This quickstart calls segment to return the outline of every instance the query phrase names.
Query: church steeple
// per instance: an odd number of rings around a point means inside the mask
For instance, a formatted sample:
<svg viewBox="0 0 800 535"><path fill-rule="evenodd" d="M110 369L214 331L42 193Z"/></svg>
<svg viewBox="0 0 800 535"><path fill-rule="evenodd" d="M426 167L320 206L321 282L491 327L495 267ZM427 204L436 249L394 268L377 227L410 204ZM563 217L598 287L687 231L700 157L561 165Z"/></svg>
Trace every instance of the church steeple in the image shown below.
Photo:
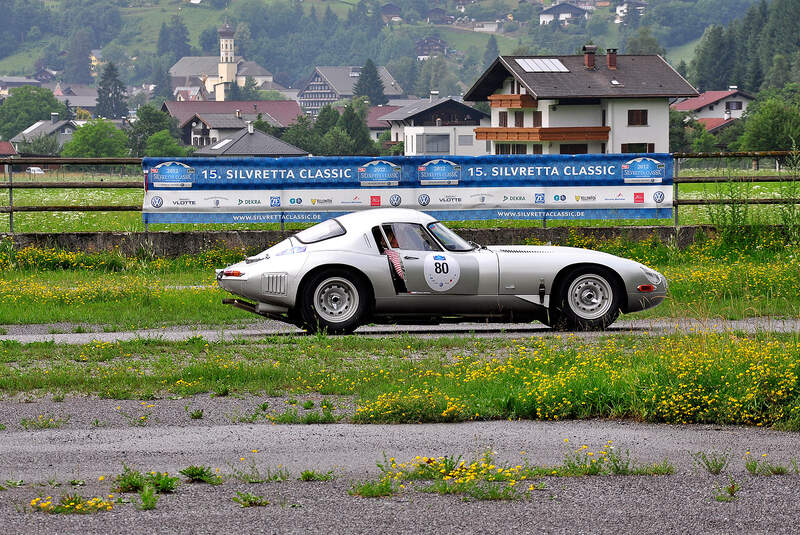
<svg viewBox="0 0 800 535"><path fill-rule="evenodd" d="M220 43L220 55L218 67L219 80L215 87L215 97L217 101L221 101L225 100L225 93L230 84L237 83L237 75L238 67L235 56L234 35L234 30L227 22L218 30Z"/></svg>
<svg viewBox="0 0 800 535"><path fill-rule="evenodd" d="M226 21L225 24L218 30L220 43L220 63L233 63L235 58L234 45L234 31Z"/></svg>

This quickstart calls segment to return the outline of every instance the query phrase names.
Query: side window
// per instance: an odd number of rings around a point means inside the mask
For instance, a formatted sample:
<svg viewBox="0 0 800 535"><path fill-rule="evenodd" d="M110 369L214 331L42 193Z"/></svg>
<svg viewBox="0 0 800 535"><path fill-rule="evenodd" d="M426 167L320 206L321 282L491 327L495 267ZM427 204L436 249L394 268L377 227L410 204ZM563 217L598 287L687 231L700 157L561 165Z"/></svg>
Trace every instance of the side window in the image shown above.
<svg viewBox="0 0 800 535"><path fill-rule="evenodd" d="M385 239L378 226L372 227L372 234L374 238L378 248L379 254L385 254L385 249L388 249Z"/></svg>
<svg viewBox="0 0 800 535"><path fill-rule="evenodd" d="M436 251L441 250L438 245L421 225L406 223L392 223L383 225L383 229L389 241L389 247L405 250L424 251Z"/></svg>

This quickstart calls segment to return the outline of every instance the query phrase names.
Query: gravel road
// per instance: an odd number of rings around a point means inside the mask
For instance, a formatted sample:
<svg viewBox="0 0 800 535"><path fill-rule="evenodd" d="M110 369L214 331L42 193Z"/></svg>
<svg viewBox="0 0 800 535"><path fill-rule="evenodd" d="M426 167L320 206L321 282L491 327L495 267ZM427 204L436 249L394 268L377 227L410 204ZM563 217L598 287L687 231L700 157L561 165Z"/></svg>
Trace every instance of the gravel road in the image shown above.
<svg viewBox="0 0 800 535"><path fill-rule="evenodd" d="M165 410L163 422L145 427L115 426L96 428L83 426L41 431L8 430L0 434L0 478L26 482L0 493L0 523L6 533L222 533L234 530L239 533L533 533L794 533L800 508L797 499L800 475L752 476L746 472L742 458L747 451L784 464L797 455L799 435L755 428L653 425L620 421L531 422L527 421L424 425L360 426L341 424L316 426L216 425L203 420L177 422ZM509 502L465 501L460 496L442 496L420 492L416 483L390 498L359 498L347 494L353 482L377 478L383 453L404 462L418 456L460 455L472 459L490 447L498 462L558 465L568 449L584 444L597 449L609 440L643 464L669 460L678 470L670 476L617 476L543 479L546 488L532 491L529 499ZM285 468L293 477L285 482L247 484L231 478L218 487L183 483L173 495L163 495L154 511L139 511L131 504L120 504L110 512L84 516L61 516L19 511L35 496L59 495L70 490L69 480L81 479L87 483L78 490L85 496L107 495L123 463L142 469L175 472L191 464L204 464L230 474L232 467L245 466L253 459L260 470ZM715 477L695 465L691 452L730 452L732 461L724 473ZM231 500L238 490L264 496L272 503L264 507L243 509ZM716 488L728 483L730 475L743 487L734 503L717 502L713 497ZM334 471L334 481L306 483L296 480L301 470ZM3 402L3 416L19 409ZM48 481L61 482L61 488L52 488Z"/></svg>

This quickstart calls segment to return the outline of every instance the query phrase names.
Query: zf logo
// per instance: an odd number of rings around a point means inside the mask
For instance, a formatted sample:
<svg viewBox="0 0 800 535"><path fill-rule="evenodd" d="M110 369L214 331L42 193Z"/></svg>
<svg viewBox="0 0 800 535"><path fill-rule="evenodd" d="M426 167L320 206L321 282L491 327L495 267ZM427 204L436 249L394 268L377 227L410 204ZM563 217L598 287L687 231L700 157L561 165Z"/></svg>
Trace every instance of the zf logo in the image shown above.
<svg viewBox="0 0 800 535"><path fill-rule="evenodd" d="M427 206L430 202L430 196L426 194L421 194L423 195L419 195L418 200L419 205L423 206Z"/></svg>
<svg viewBox="0 0 800 535"><path fill-rule="evenodd" d="M163 199L159 196L154 196L151 200L151 205L155 208L159 208L163 206Z"/></svg>
<svg viewBox="0 0 800 535"><path fill-rule="evenodd" d="M543 193L536 193L535 196L535 201L533 201L537 204L544 204L545 202L545 194Z"/></svg>
<svg viewBox="0 0 800 535"><path fill-rule="evenodd" d="M270 196L270 206L273 207L280 207L281 205L281 200L279 196Z"/></svg>
<svg viewBox="0 0 800 535"><path fill-rule="evenodd" d="M294 205L298 205L302 204L302 198L298 198L300 197L296 198L291 198L290 200L290 204Z"/></svg>
<svg viewBox="0 0 800 535"><path fill-rule="evenodd" d="M401 203L402 200L400 195L396 194L392 194L394 195L391 195L389 201L392 207L398 207Z"/></svg>

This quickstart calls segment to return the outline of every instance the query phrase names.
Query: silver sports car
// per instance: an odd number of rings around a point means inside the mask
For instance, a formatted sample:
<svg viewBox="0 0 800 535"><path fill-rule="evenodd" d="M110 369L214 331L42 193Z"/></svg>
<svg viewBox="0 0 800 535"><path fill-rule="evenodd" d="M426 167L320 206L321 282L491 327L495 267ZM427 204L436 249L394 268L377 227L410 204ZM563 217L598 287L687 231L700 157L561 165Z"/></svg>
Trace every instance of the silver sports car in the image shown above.
<svg viewBox="0 0 800 535"><path fill-rule="evenodd" d="M366 323L437 323L447 321L540 321L553 328L572 330L601 330L613 323L621 312L633 312L655 306L665 298L668 283L661 274L637 262L591 250L551 246L482 246L466 241L430 215L412 210L383 208L357 212L324 221L297 234L250 258L215 272L220 287L244 299L227 299L223 302L260 315L297 325L311 332L324 330L332 334L347 333Z"/></svg>

